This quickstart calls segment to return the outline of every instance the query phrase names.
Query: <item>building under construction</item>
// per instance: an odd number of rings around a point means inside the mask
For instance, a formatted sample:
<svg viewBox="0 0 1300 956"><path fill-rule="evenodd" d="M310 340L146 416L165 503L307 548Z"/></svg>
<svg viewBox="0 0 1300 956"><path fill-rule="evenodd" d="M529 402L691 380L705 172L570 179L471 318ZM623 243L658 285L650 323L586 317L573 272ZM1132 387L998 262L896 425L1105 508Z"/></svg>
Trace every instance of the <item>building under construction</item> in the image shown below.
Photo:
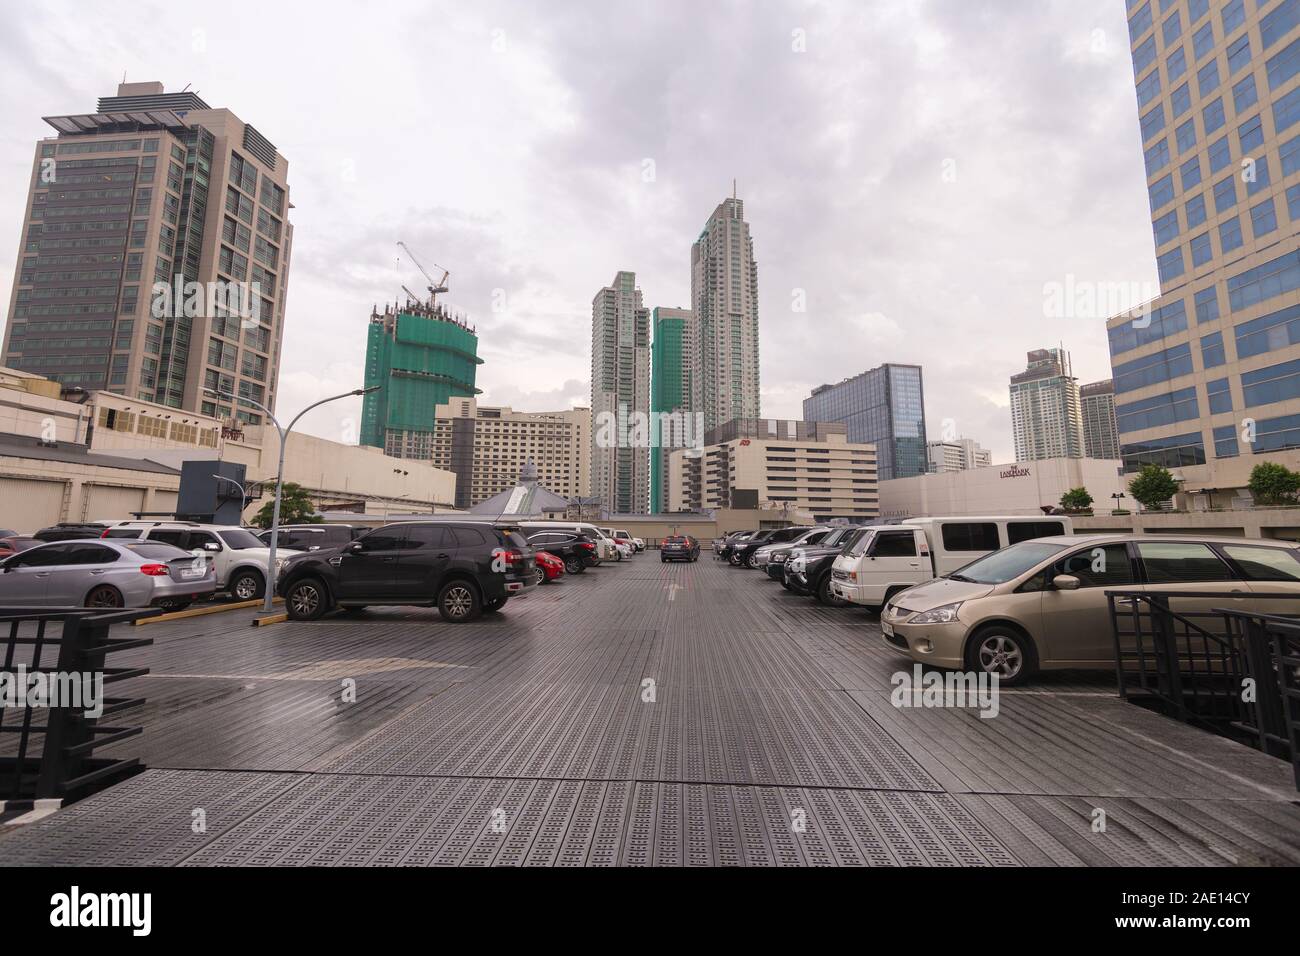
<svg viewBox="0 0 1300 956"><path fill-rule="evenodd" d="M432 456L436 409L453 397L472 397L480 392L475 386L476 370L482 359L477 356L477 338L474 328L440 304L427 305L409 299L405 305L386 305L382 313L376 308L372 313L368 333L365 385L380 387L365 396L360 441L396 457L427 460Z"/></svg>

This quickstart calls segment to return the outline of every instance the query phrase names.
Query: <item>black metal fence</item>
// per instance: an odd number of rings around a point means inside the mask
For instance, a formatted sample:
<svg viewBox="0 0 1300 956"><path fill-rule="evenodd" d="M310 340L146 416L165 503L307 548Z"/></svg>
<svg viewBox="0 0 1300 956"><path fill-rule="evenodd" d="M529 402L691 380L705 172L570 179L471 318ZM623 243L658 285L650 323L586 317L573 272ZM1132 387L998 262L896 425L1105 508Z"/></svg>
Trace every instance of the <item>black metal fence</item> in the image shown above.
<svg viewBox="0 0 1300 956"><path fill-rule="evenodd" d="M1259 591L1195 592L1108 591L1119 691L1124 698L1146 698L1171 716L1242 740L1271 755L1292 761L1298 790L1300 786L1300 594ZM1246 599L1252 608L1263 606L1295 613L1270 613L1246 608Z"/></svg>
<svg viewBox="0 0 1300 956"><path fill-rule="evenodd" d="M143 698L103 697L101 717L87 716L84 707L47 705L27 698L14 707L0 708L0 802L74 796L93 784L103 783L138 766L138 758L94 758L93 750L142 733L142 727L106 726L100 721L143 703ZM110 638L110 627L160 613L155 609L116 611L52 608L0 608L0 640L5 651L1 668L14 681L22 668L27 678L68 687L70 675L101 675L104 686L148 673L148 668L107 667L106 658L110 653L153 644L152 638Z"/></svg>

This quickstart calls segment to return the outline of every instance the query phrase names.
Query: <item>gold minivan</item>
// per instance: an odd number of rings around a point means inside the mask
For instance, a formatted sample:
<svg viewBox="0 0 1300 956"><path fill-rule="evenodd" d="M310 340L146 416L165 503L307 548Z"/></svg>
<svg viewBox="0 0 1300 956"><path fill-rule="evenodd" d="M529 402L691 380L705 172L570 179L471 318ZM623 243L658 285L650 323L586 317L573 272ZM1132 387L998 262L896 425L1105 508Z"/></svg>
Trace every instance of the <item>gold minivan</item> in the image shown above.
<svg viewBox="0 0 1300 956"><path fill-rule="evenodd" d="M898 592L880 614L883 641L919 662L942 668L997 673L1003 685L1023 684L1039 670L1115 667L1114 641L1105 592L1109 589L1148 592L1171 591L1240 594L1236 599L1213 598L1184 600L1178 608L1192 611L1224 606L1228 600L1248 610L1279 611L1251 598L1252 591L1300 593L1300 545L1289 541L1247 538L1143 534L1102 534L1047 537L1024 541L979 558L947 576Z"/></svg>

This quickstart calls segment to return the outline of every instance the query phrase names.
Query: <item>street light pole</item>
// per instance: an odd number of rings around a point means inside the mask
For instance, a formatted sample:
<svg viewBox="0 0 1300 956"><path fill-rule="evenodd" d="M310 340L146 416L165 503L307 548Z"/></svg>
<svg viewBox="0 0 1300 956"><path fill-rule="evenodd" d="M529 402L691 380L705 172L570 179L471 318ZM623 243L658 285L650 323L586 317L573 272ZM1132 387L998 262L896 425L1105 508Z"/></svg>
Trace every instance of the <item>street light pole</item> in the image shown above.
<svg viewBox="0 0 1300 956"><path fill-rule="evenodd" d="M266 583L263 610L268 613L272 611L277 571L276 564L280 512L283 486L283 475L288 436L298 421L308 412L326 403L348 397L361 396L379 389L379 385L356 389L320 400L304 408L292 419L287 427L282 427L272 412L263 405L252 399L219 389L204 389L209 393L228 398L234 402L243 402L261 410L274 425L279 435L279 459L273 508Z"/></svg>
<svg viewBox="0 0 1300 956"><path fill-rule="evenodd" d="M243 512L247 506L247 493L243 485L229 477L214 473L212 477L220 481L226 481L236 486L239 490L241 494L241 509L240 516L242 521Z"/></svg>

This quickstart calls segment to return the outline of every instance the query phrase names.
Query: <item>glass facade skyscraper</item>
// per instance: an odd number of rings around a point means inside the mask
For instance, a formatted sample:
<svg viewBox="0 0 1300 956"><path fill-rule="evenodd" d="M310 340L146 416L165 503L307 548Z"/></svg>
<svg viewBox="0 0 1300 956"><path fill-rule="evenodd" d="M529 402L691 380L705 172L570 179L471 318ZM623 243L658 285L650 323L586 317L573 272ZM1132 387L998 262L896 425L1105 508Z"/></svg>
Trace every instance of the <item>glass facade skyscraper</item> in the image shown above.
<svg viewBox="0 0 1300 956"><path fill-rule="evenodd" d="M878 479L882 481L925 474L928 469L927 448L921 366L885 364L833 385L820 385L803 403L804 421L842 422L846 425L848 442L874 443L877 449Z"/></svg>
<svg viewBox="0 0 1300 956"><path fill-rule="evenodd" d="M679 436L662 434L657 426L660 413L690 412L692 399L691 391L695 364L692 357L695 338L694 312L685 309L657 307L652 312L651 379L650 404L655 420L650 470L650 513L657 513L664 510L667 498L667 484L669 457L673 449L664 445Z"/></svg>
<svg viewBox="0 0 1300 956"><path fill-rule="evenodd" d="M1264 460L1300 466L1300 275L1300 0L1127 0L1129 33L1160 293L1141 313L1116 316L1107 322L1122 461L1129 472L1149 462L1177 469L1191 506L1229 505L1247 484L1252 465Z"/></svg>

